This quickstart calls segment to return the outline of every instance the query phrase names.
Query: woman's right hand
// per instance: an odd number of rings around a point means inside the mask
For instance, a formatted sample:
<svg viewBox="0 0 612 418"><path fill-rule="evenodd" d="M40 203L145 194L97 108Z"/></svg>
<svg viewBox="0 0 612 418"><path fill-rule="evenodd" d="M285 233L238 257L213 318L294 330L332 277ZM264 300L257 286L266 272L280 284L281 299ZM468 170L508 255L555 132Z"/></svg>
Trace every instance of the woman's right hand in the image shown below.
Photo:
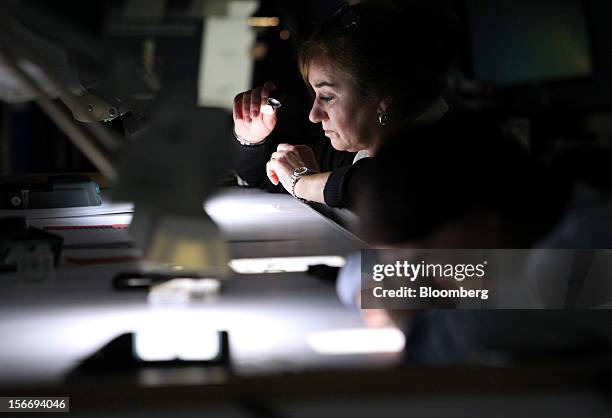
<svg viewBox="0 0 612 418"><path fill-rule="evenodd" d="M255 144L262 142L273 130L277 120L275 111L272 115L263 114L260 109L263 104L265 104L271 93L276 87L274 83L270 82L266 82L263 86L239 94L234 98L233 109L234 129L237 136L250 143Z"/></svg>

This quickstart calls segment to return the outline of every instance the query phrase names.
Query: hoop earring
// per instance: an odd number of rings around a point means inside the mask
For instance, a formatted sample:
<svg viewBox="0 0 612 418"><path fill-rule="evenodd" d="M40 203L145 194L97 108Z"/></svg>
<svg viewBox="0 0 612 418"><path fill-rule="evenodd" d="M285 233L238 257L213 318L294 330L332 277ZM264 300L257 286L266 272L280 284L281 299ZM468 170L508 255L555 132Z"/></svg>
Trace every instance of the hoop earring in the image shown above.
<svg viewBox="0 0 612 418"><path fill-rule="evenodd" d="M378 118L379 124L382 126L386 126L388 123L388 113L385 111L383 111L379 113Z"/></svg>

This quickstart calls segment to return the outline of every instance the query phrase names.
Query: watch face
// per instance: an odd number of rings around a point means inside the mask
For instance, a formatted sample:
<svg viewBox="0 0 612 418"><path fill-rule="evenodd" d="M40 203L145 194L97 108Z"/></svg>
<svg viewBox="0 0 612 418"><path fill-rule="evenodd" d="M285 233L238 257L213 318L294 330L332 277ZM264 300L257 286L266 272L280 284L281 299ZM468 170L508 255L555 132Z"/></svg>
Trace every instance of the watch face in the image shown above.
<svg viewBox="0 0 612 418"><path fill-rule="evenodd" d="M306 167L299 167L295 169L293 174L295 175L293 176L300 176L304 175L308 172L308 168Z"/></svg>

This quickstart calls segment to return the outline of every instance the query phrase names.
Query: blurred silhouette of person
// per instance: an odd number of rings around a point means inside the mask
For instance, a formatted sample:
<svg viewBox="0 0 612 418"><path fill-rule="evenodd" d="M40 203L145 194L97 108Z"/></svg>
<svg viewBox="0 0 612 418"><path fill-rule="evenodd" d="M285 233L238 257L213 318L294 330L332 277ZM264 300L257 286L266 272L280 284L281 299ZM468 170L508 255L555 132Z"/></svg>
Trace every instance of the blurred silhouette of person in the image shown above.
<svg viewBox="0 0 612 418"><path fill-rule="evenodd" d="M503 135L497 124L469 118L454 120L448 119L431 128L410 131L410 141L405 140L406 132L399 132L388 140L378 153L371 176L359 198L357 208L362 234L371 244L382 248L449 249L578 248L612 248L612 210L609 199L591 200L597 192L594 188L575 182L568 176L561 176L539 164L517 143ZM519 311L461 311L431 309L415 312L363 310L366 319L379 325L394 322L406 330L406 358L411 363L438 365L479 361L493 352L506 359L564 356L579 351L609 350L612 346L611 319L607 312ZM361 287L360 260L353 256L341 272L336 286L340 297L346 305L358 306ZM538 265L551 269L560 258L542 259L537 253L534 260L527 256L520 268ZM579 216L587 207L587 213L601 212L597 220L585 231L575 226L588 224L589 219ZM553 281L546 286L569 286L566 282ZM585 198L581 191L585 186L590 198ZM556 247L561 241L566 247Z"/></svg>
<svg viewBox="0 0 612 418"><path fill-rule="evenodd" d="M568 195L567 185L556 182L544 168L535 162L521 145L503 136L497 124L470 118L456 118L426 129L415 129L394 135L380 151L371 176L360 197L357 209L363 234L372 244L394 245L398 244L427 248L528 248L550 231L560 218ZM410 135L411 141L404 140Z"/></svg>

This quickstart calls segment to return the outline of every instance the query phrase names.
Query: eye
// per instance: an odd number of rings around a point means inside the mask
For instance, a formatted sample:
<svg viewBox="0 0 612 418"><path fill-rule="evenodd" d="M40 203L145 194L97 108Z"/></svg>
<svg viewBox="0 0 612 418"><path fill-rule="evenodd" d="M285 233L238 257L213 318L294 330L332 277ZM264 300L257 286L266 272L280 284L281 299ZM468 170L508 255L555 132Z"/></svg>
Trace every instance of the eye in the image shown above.
<svg viewBox="0 0 612 418"><path fill-rule="evenodd" d="M320 96L319 99L323 101L328 103L332 101L333 100L333 96Z"/></svg>

